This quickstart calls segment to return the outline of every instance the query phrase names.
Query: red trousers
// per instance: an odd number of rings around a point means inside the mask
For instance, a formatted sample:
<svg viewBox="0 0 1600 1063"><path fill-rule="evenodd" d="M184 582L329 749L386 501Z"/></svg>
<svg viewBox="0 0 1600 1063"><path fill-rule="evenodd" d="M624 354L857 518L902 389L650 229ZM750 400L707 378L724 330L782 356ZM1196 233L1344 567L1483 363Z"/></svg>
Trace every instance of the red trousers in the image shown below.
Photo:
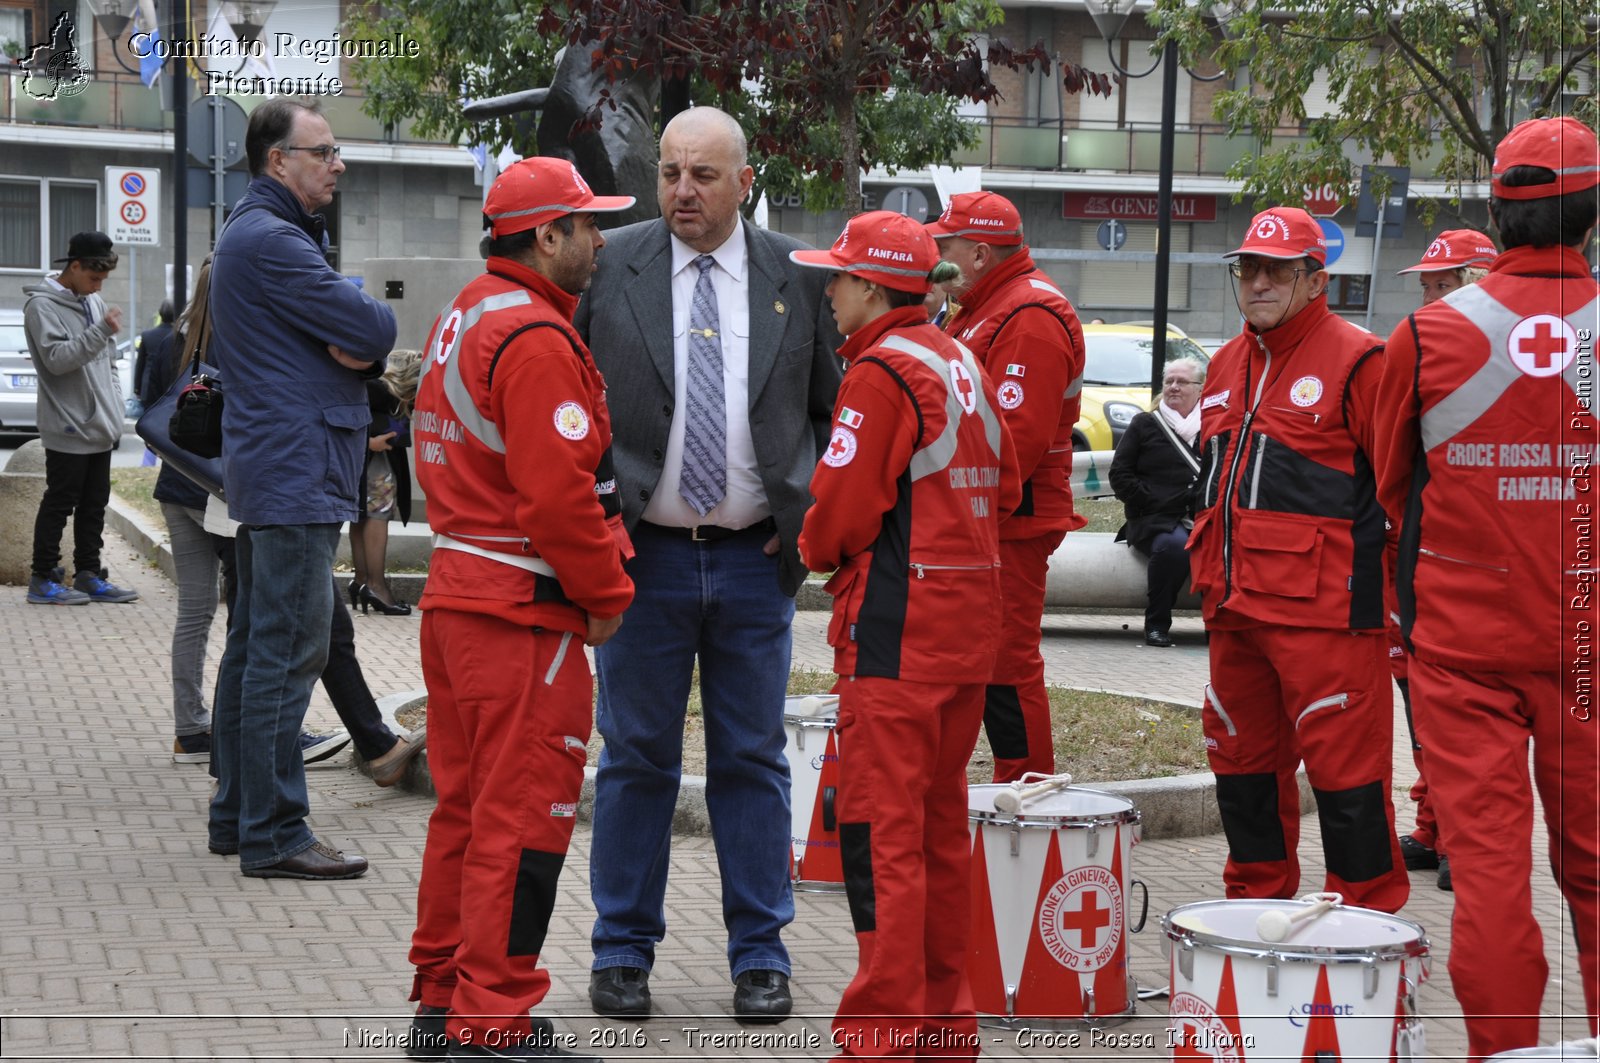
<svg viewBox="0 0 1600 1063"><path fill-rule="evenodd" d="M1410 886L1398 846L1390 788L1392 779L1393 703L1382 634L1270 626L1237 629L1213 628L1210 632L1210 679L1202 719L1210 764L1217 778L1217 798L1230 852L1224 871L1225 894L1231 898L1287 898L1298 894L1300 873L1297 855L1300 810L1295 773L1302 759L1317 800L1327 872L1323 890L1340 892L1347 903L1393 913L1404 905Z"/></svg>
<svg viewBox="0 0 1600 1063"><path fill-rule="evenodd" d="M427 690L429 762L439 801L430 819L418 897L418 921L409 958L417 971L411 999L450 1008L447 1036L470 1043L506 1046L530 1033L528 1010L546 995L551 980L538 961L558 891L558 879L574 826L592 720L592 680L581 637L519 626L494 617L435 609L424 612L420 653Z"/></svg>
<svg viewBox="0 0 1600 1063"><path fill-rule="evenodd" d="M1413 761L1418 773L1417 778L1408 792L1408 797L1416 806L1415 827L1410 836L1419 843L1443 853L1439 839L1436 813L1430 800L1424 763L1425 759L1424 749L1419 739L1414 717L1409 683L1404 666L1397 670L1393 666L1393 647L1391 647L1391 671L1399 671L1395 680L1402 693L1407 724L1410 733Z"/></svg>
<svg viewBox="0 0 1600 1063"><path fill-rule="evenodd" d="M978 734L983 708L983 685L939 685L871 677L843 677L839 683L838 744L849 752L840 761L839 836L847 896L859 950L859 968L842 996L832 1030L839 1058L933 1056L975 1058L979 1054L976 1017L967 976L971 891L966 766Z"/></svg>
<svg viewBox="0 0 1600 1063"><path fill-rule="evenodd" d="M1533 915L1531 838L1533 828L1528 746L1533 741L1532 778L1544 807L1551 867L1568 905L1579 952L1579 971L1561 971L1559 1012L1576 1015L1581 1004L1595 1033L1597 1009L1597 937L1600 933L1600 805L1596 795L1600 772L1600 718L1578 719L1568 712L1572 702L1563 692L1560 673L1466 673L1413 658L1410 673L1417 723L1429 762L1429 785L1452 870L1455 899L1449 967L1455 993L1465 1015L1470 1057L1474 1062L1495 1052L1537 1044L1548 971L1540 928ZM1572 984L1581 980L1581 1001Z"/></svg>
<svg viewBox="0 0 1600 1063"><path fill-rule="evenodd" d="M994 782L1007 782L1020 778L1025 772L1054 773L1055 765L1049 704L1045 689L1041 639L1041 627L1049 559L1064 539L1066 532L1053 532L1035 538L1000 541L1002 599L1003 603L1001 642L992 680L985 692L984 727L994 754Z"/></svg>

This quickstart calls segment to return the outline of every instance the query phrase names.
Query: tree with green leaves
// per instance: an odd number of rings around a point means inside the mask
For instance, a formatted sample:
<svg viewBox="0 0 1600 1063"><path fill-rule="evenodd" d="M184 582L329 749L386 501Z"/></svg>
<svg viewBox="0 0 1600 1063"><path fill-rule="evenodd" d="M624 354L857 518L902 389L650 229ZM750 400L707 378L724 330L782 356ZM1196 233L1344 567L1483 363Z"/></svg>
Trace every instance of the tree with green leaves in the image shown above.
<svg viewBox="0 0 1600 1063"><path fill-rule="evenodd" d="M1165 39L1178 43L1186 63L1203 54L1237 75L1234 87L1218 95L1216 113L1232 135L1259 138L1263 153L1241 160L1229 173L1244 184L1243 193L1258 200L1297 203L1304 187L1329 182L1348 190L1354 177L1351 156L1365 155L1381 162L1425 167L1458 192L1464 183L1486 179L1497 143L1520 119L1570 112L1593 126L1597 119L1595 88L1597 22L1592 4L1537 0L1273 0L1198 7L1180 0L1157 0L1153 16ZM1325 73L1333 113L1308 118L1303 101L1317 73ZM1303 127L1304 137L1282 147L1273 138Z"/></svg>
<svg viewBox="0 0 1600 1063"><path fill-rule="evenodd" d="M363 64L356 73L371 95L367 110L386 122L415 117L421 133L459 140L471 127L459 117L458 97L495 95L546 83L552 41L589 49L596 69L623 76L638 70L695 82L695 96L738 115L749 136L760 187L773 194L802 193L809 207L860 210L860 173L874 163L890 170L940 164L975 141L975 131L956 114L957 101L993 99L992 68L1051 68L1042 44L1019 50L1002 39L983 36L1004 18L997 0L756 0L738 4L667 0L552 0L530 15L494 0L390 0L383 16L365 16L352 34L381 36L403 30L422 39L425 61ZM1070 63L1059 69L1065 91L1111 92L1109 77ZM504 118L495 127L472 136L530 151L532 137ZM602 95L593 112L593 122L604 122L607 100ZM507 30L505 39L482 27L490 19Z"/></svg>

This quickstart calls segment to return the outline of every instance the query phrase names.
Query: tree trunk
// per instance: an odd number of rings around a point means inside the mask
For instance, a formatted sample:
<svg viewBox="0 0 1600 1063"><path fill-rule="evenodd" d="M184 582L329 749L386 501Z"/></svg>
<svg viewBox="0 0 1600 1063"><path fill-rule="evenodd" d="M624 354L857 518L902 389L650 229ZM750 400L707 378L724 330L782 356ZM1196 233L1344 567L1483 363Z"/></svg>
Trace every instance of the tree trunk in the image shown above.
<svg viewBox="0 0 1600 1063"><path fill-rule="evenodd" d="M844 185L844 211L847 219L861 212L862 202L860 152L860 140L853 98L847 96L842 101L836 100L833 108L840 134Z"/></svg>

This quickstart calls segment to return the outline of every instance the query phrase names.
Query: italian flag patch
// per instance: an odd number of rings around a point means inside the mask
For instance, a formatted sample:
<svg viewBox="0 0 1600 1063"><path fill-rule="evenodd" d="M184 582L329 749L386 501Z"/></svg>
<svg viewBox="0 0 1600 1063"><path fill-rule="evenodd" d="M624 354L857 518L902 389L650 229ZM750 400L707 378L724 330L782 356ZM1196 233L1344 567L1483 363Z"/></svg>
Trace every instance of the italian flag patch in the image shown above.
<svg viewBox="0 0 1600 1063"><path fill-rule="evenodd" d="M859 428L864 417L858 412L848 407L844 407L840 409L837 419L839 423L851 428Z"/></svg>
<svg viewBox="0 0 1600 1063"><path fill-rule="evenodd" d="M1025 366L1018 364L1008 364L1005 369L1004 376L1023 377L1025 374Z"/></svg>

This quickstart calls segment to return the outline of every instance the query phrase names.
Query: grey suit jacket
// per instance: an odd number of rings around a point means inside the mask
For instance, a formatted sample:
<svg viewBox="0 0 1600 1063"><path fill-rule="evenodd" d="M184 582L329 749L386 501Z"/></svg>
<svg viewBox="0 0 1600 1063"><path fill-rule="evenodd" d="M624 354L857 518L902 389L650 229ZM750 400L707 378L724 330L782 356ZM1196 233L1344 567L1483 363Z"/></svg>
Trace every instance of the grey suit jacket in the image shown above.
<svg viewBox="0 0 1600 1063"><path fill-rule="evenodd" d="M797 240L745 224L749 264L749 424L762 483L781 538L780 585L792 597L806 576L796 545L804 514L811 503L809 485L819 454L829 438L833 404L842 374L838 335L824 291L829 274L792 264L787 253L807 246ZM604 375L613 430L613 456L625 524L633 529L657 486L662 471L675 400L669 230L660 218L608 231L596 274L573 319Z"/></svg>

